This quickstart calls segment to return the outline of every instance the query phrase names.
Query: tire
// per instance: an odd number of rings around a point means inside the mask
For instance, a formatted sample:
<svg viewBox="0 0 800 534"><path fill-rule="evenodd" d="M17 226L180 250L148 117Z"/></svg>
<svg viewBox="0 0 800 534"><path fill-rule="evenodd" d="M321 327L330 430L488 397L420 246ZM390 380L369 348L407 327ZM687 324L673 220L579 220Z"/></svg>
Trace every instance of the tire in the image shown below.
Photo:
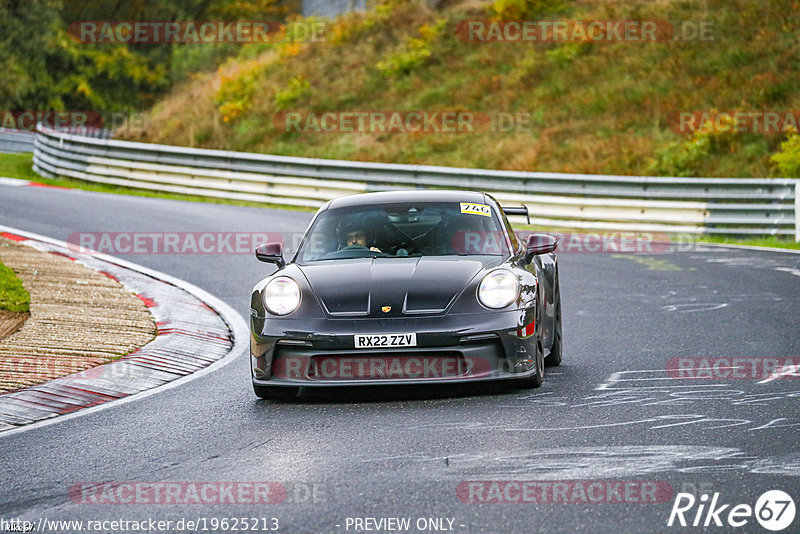
<svg viewBox="0 0 800 534"><path fill-rule="evenodd" d="M558 282L558 278L556 278L555 291L555 300L553 341L550 353L546 359L545 357L545 366L551 367L560 365L562 361L562 328L561 309L560 286Z"/></svg>
<svg viewBox="0 0 800 534"><path fill-rule="evenodd" d="M543 384L545 362L543 356L541 345L537 340L536 345L537 349L536 360L536 373L523 379L514 380L514 385L519 387L528 389L531 388L538 388Z"/></svg>
<svg viewBox="0 0 800 534"><path fill-rule="evenodd" d="M257 396L262 399L274 399L287 400L295 398L299 391L299 387L264 386L253 384L254 391Z"/></svg>

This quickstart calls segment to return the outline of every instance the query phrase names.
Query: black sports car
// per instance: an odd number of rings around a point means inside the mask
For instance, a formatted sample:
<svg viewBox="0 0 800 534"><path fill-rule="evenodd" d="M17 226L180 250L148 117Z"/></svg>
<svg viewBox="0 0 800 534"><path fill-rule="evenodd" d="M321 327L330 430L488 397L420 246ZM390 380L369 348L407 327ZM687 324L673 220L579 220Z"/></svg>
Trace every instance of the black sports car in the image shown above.
<svg viewBox="0 0 800 534"><path fill-rule="evenodd" d="M253 288L251 306L251 338L252 380L256 395L263 398L294 396L300 386L448 383L487 380L509 380L521 387L538 387L542 383L545 365L558 365L561 360L561 311L555 237L535 233L521 244L506 218L506 213L527 214L527 208L503 208L488 194L475 192L429 190L359 194L330 200L317 211L291 263L285 263L282 243L267 243L256 248L257 259L276 264L278 270Z"/></svg>

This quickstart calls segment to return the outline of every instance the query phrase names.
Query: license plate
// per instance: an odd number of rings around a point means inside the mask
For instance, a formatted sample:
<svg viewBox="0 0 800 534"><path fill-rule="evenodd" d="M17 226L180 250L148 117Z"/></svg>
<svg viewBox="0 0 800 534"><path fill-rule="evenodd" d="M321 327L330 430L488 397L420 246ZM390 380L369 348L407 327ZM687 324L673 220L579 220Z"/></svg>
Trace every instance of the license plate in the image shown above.
<svg viewBox="0 0 800 534"><path fill-rule="evenodd" d="M375 348L398 347L415 347L417 343L416 338L416 333L403 333L401 334L358 335L354 335L354 344L355 348Z"/></svg>

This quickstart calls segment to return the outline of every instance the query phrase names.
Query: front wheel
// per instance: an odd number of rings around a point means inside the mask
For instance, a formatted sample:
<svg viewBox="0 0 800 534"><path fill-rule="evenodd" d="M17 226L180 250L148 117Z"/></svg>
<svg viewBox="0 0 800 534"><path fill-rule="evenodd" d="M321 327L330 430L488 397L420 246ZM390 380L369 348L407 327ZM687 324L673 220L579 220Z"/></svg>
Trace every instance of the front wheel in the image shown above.
<svg viewBox="0 0 800 534"><path fill-rule="evenodd" d="M545 366L557 366L561 364L562 360L562 330L561 307L560 288L557 277L556 279L554 305L554 318L553 341L550 353L545 360Z"/></svg>
<svg viewBox="0 0 800 534"><path fill-rule="evenodd" d="M299 387L264 386L253 384L254 391L257 396L262 399L274 399L287 400L295 398L299 391Z"/></svg>
<svg viewBox="0 0 800 534"><path fill-rule="evenodd" d="M541 345L537 340L536 345L536 372L530 376L523 379L519 379L514 381L515 384L522 388L538 388L543 384L545 362L543 356Z"/></svg>

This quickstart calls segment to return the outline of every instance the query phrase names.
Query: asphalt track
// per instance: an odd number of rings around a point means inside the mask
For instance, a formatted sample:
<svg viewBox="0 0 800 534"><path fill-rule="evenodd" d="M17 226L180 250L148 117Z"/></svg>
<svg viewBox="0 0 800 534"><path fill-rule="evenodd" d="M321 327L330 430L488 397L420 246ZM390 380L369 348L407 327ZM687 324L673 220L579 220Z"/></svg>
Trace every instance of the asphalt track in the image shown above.
<svg viewBox="0 0 800 534"><path fill-rule="evenodd" d="M196 520L204 517L211 532L211 518L278 518L280 532L354 532L352 518L410 518L413 533L418 518L450 518L455 532L666 532L670 531L767 532L751 516L744 527L666 527L675 495L659 503L613 502L575 503L476 503L480 490L468 496L457 491L466 481L639 481L670 485L674 493L719 494L719 503L753 505L765 490L782 489L800 503L800 380L788 378L766 381L754 379L678 380L665 371L671 357L800 358L800 254L687 246L687 250L651 254L563 254L559 256L564 318L564 365L549 370L540 390L515 391L496 386L305 392L294 402L259 402L250 388L247 357L188 383L142 399L41 428L0 437L0 517L33 520ZM303 232L310 213L162 200L63 190L0 185L0 223L63 240L75 232L233 232ZM69 491L82 482L190 482L281 482L288 492L280 504L84 504ZM250 255L132 254L120 257L189 281L223 300L247 318L250 287L272 270ZM784 532L800 530L799 517ZM698 506L685 514L691 524Z"/></svg>

